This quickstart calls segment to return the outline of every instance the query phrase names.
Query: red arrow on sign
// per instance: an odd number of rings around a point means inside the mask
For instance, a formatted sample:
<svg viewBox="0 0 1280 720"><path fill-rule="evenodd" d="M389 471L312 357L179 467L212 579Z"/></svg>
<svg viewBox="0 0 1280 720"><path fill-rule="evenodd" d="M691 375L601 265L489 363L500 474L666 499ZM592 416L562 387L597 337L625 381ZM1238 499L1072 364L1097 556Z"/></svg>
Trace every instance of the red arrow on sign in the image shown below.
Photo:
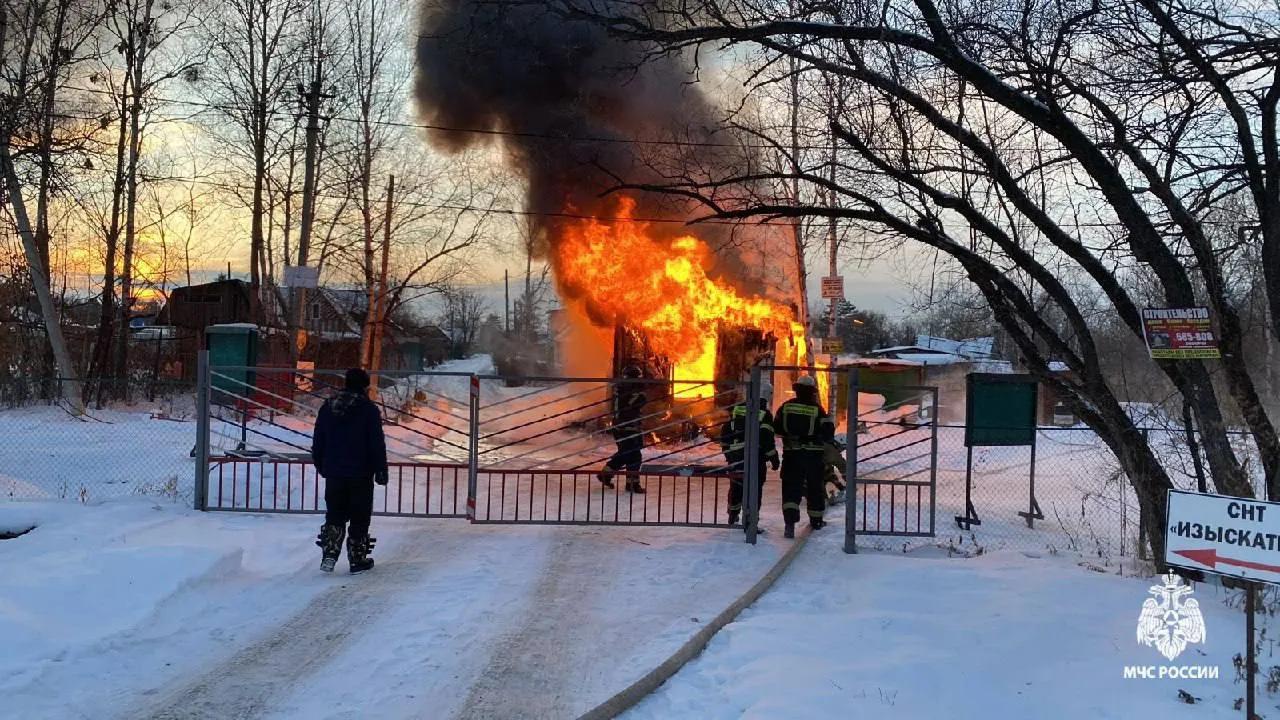
<svg viewBox="0 0 1280 720"><path fill-rule="evenodd" d="M1218 564L1229 565L1276 573L1280 573L1280 566L1218 556L1216 549L1206 549L1204 550L1186 550L1174 551L1174 555L1179 555L1212 569Z"/></svg>

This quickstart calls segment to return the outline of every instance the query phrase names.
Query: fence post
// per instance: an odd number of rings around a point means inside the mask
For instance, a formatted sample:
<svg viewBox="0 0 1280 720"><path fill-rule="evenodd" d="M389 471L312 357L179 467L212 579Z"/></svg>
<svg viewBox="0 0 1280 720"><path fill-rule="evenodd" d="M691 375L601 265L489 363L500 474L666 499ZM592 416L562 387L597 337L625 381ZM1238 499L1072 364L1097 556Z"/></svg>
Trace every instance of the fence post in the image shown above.
<svg viewBox="0 0 1280 720"><path fill-rule="evenodd" d="M209 350L203 349L198 352L196 398L196 416L197 434L195 448L195 474L193 488L195 510L208 510L208 480L210 449L210 383Z"/></svg>
<svg viewBox="0 0 1280 720"><path fill-rule="evenodd" d="M468 468L467 518L470 522L475 522L478 482L478 463L480 392L480 380L478 376L471 374L469 386Z"/></svg>
<svg viewBox="0 0 1280 720"><path fill-rule="evenodd" d="M1147 549L1148 521L1147 512L1142 502L1141 498L1137 498L1139 503L1138 535L1136 553L1140 561L1148 561ZM1142 428L1141 433L1143 438L1143 442L1149 446L1149 432L1147 428ZM1138 494L1135 490L1135 498Z"/></svg>
<svg viewBox="0 0 1280 720"><path fill-rule="evenodd" d="M933 387L930 392L932 404L930 421L932 425L930 468L930 537L936 536L936 500L937 488L939 424L939 391L937 387Z"/></svg>
<svg viewBox="0 0 1280 720"><path fill-rule="evenodd" d="M859 372L857 367L852 367L847 370L849 374L846 414L846 461L845 540L843 549L845 553L853 554L857 552L856 541L856 524L858 485L857 477L858 455L858 384Z"/></svg>
<svg viewBox="0 0 1280 720"><path fill-rule="evenodd" d="M758 364L752 367L745 400L747 408L745 430L743 485L745 505L743 519L745 528L746 542L754 545L757 541L759 509L761 504L759 479L762 469L759 462L760 456L759 436L760 432L760 419L759 410L761 390L761 369Z"/></svg>

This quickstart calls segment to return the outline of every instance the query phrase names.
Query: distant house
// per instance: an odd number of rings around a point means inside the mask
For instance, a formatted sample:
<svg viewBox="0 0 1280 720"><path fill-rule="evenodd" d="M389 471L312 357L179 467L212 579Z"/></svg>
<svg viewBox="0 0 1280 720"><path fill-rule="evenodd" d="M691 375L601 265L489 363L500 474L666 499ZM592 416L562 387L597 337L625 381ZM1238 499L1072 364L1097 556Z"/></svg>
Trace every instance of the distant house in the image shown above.
<svg viewBox="0 0 1280 720"><path fill-rule="evenodd" d="M303 350L303 359L316 362L317 366L344 367L359 365L362 333L368 307L368 295L361 289L323 288L307 293L306 313L303 325L309 336L307 345ZM390 319L384 329L381 368L385 370L416 371L440 363L447 357L449 342L447 335L438 327L430 325L419 328L407 328Z"/></svg>
<svg viewBox="0 0 1280 720"><path fill-rule="evenodd" d="M343 368L359 365L362 332L367 306L367 295L361 290L323 287L306 292L302 326L306 331L305 343L300 348L299 359L326 368ZM235 278L173 289L155 320L156 325L169 326L192 331L193 337L202 338L204 329L211 325L254 322L249 283ZM406 328L390 321L385 330L381 365L384 370L416 371L443 361L448 353L448 337L438 327ZM266 365L291 365L293 356L292 338L287 330L293 325L288 310L290 305L288 289L277 288L275 292L264 293L263 313L266 322L260 324L259 363ZM192 367L196 350L204 341L198 339L182 349Z"/></svg>
<svg viewBox="0 0 1280 720"><path fill-rule="evenodd" d="M156 324L173 326L200 332L211 325L252 322L251 286L242 280L230 279L172 289L167 301L156 319Z"/></svg>
<svg viewBox="0 0 1280 720"><path fill-rule="evenodd" d="M1042 425L1073 425L1078 421L1072 411L1067 408L1056 387L1044 382L1040 382L1038 390L1038 406L1037 411L1038 423ZM1069 381L1075 379L1074 374L1065 363L1058 361L1051 361L1048 368L1050 373L1064 380Z"/></svg>
<svg viewBox="0 0 1280 720"><path fill-rule="evenodd" d="M925 380L960 369L963 373L974 372L1008 373L1013 371L1012 364L1008 361L993 359L994 338L990 337L955 340L925 335L918 335L915 344L880 348L868 353L866 357L903 360L920 364L926 367Z"/></svg>
<svg viewBox="0 0 1280 720"><path fill-rule="evenodd" d="M258 323L260 330L257 362L261 365L288 365L290 358L289 340L281 322L281 306L266 295L261 310L266 322L254 323L251 285L240 279L225 279L202 284L175 288L171 290L163 307L155 317L154 326L176 328L178 365L182 376L191 377L194 372L196 354L204 345L205 329L212 325Z"/></svg>

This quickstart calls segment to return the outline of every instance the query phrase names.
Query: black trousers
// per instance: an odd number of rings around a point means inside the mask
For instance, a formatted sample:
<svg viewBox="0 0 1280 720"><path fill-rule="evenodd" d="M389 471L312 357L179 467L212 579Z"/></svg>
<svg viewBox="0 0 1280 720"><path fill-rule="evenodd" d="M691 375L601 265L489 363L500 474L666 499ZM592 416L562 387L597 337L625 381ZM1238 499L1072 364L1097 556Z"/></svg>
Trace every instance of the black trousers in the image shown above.
<svg viewBox="0 0 1280 720"><path fill-rule="evenodd" d="M639 472L643 461L642 451L643 445L643 436L639 434L639 429L618 429L616 437L617 450L605 465L608 469L614 471L624 468L633 473Z"/></svg>
<svg viewBox="0 0 1280 720"><path fill-rule="evenodd" d="M730 451L725 453L726 460L731 472L735 474L731 481L729 491L729 508L730 512L742 510L744 499L744 484L746 469L744 461L744 453L740 451ZM762 457L759 464L758 491L757 498L762 497L768 463L767 458Z"/></svg>
<svg viewBox="0 0 1280 720"><path fill-rule="evenodd" d="M325 524L343 527L349 523L348 536L354 538L368 537L373 505L373 477L365 478L326 478L325 500L326 504Z"/></svg>
<svg viewBox="0 0 1280 720"><path fill-rule="evenodd" d="M806 450L792 449L784 452L781 467L782 495L784 521L791 523L798 522L801 498L805 499L807 512L811 520L823 518L826 503L825 482L826 465L823 450Z"/></svg>

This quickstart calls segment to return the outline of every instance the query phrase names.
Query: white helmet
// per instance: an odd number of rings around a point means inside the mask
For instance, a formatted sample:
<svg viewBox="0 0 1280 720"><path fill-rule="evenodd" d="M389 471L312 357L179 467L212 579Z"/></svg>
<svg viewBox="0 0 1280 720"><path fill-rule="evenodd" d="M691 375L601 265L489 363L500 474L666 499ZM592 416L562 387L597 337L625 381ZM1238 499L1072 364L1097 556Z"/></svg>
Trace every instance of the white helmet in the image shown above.
<svg viewBox="0 0 1280 720"><path fill-rule="evenodd" d="M804 387L817 388L817 383L815 378L811 375L803 375L796 380L793 385L795 387Z"/></svg>
<svg viewBox="0 0 1280 720"><path fill-rule="evenodd" d="M760 387L760 399L767 403L771 403L773 396L773 386L768 381L762 381Z"/></svg>

